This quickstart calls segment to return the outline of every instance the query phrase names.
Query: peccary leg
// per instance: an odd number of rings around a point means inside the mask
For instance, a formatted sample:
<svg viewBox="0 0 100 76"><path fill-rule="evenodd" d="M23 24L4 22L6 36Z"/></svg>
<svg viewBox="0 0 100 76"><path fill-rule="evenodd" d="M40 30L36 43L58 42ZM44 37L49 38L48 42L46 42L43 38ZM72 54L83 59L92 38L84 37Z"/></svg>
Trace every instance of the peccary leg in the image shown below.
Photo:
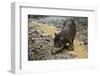
<svg viewBox="0 0 100 76"><path fill-rule="evenodd" d="M68 46L66 44L68 43L65 43L62 50L64 49L68 49Z"/></svg>
<svg viewBox="0 0 100 76"><path fill-rule="evenodd" d="M65 43L62 49L65 49L66 48L66 44Z"/></svg>
<svg viewBox="0 0 100 76"><path fill-rule="evenodd" d="M70 50L74 50L73 40L72 39L69 43Z"/></svg>
<svg viewBox="0 0 100 76"><path fill-rule="evenodd" d="M72 47L74 51L74 38L72 41Z"/></svg>

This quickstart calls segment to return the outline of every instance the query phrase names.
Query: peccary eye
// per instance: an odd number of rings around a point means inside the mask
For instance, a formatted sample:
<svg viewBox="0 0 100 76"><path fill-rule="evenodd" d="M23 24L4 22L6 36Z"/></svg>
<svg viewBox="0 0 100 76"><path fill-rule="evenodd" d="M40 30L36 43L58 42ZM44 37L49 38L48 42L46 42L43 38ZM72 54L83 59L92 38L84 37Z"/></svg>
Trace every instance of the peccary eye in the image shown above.
<svg viewBox="0 0 100 76"><path fill-rule="evenodd" d="M63 37L60 37L60 40L63 41Z"/></svg>

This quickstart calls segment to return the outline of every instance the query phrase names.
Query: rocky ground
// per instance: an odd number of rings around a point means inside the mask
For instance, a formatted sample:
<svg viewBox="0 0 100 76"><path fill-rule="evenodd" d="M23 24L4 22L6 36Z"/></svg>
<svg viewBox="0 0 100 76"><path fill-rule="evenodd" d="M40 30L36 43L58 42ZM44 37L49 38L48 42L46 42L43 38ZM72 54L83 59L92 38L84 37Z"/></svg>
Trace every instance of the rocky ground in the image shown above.
<svg viewBox="0 0 100 76"><path fill-rule="evenodd" d="M47 24L35 23L30 22L28 25L28 58L29 62L31 60L41 60L56 59L67 59L82 58L87 58L87 50L86 52L87 48L87 46L86 44L85 46L86 42L81 40L81 42L76 36L75 42L74 40L75 50L73 51L71 51L67 49L62 50L59 52L57 52L58 49L54 47L54 41L53 43L54 33L55 33L57 29L55 27L51 27Z"/></svg>

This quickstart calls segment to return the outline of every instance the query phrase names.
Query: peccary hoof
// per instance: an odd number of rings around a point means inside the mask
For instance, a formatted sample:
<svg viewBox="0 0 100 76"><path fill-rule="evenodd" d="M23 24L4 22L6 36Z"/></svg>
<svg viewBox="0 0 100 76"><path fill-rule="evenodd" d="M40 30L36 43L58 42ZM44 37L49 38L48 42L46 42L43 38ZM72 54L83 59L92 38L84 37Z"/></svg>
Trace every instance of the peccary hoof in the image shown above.
<svg viewBox="0 0 100 76"><path fill-rule="evenodd" d="M71 51L74 51L74 48L70 47L67 48Z"/></svg>

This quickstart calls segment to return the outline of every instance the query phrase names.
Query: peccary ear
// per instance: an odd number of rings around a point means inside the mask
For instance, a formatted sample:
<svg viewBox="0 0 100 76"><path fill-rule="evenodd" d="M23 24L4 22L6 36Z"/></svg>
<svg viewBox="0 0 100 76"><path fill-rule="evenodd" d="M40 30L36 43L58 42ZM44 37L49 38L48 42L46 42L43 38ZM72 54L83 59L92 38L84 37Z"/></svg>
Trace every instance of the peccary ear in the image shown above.
<svg viewBox="0 0 100 76"><path fill-rule="evenodd" d="M56 36L57 36L56 32L55 35Z"/></svg>

